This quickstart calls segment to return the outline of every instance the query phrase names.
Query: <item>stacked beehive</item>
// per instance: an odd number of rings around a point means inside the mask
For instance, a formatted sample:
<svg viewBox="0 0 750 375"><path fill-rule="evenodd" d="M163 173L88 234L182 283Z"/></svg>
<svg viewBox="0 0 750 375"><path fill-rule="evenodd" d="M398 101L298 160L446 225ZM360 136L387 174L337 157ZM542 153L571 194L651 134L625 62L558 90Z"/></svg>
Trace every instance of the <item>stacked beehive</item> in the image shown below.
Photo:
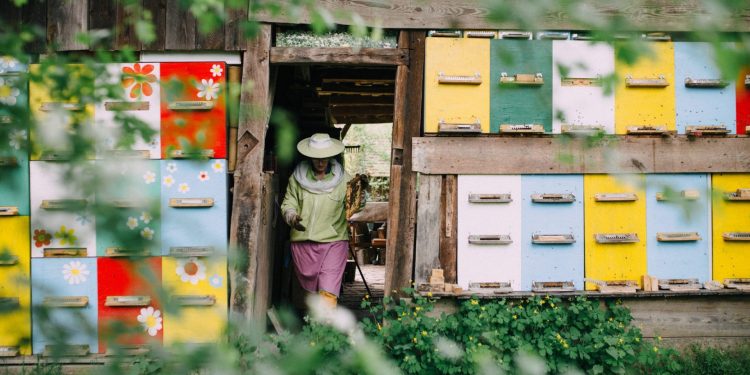
<svg viewBox="0 0 750 375"><path fill-rule="evenodd" d="M737 190L750 187L750 174L653 174L634 176L608 175L512 175L494 176L458 175L458 281L465 289L471 282L510 282L512 290L561 290L595 288L593 283L584 283L585 278L606 282L640 284L643 275L654 275L660 280L676 282L675 289L685 285L683 280L708 281L750 277L750 250L747 202ZM697 135L745 134L750 122L750 101L747 71L735 79L725 79L715 65L709 43L672 41L664 35L644 35L653 52L629 65L614 57L632 46L632 39L599 44L579 35L571 40L569 33L540 33L481 31L433 32L426 40L424 133L449 135L484 134L636 134L656 135L670 133Z"/></svg>
<svg viewBox="0 0 750 375"><path fill-rule="evenodd" d="M71 66L63 72L69 79L92 90L117 90L122 98L87 104L55 88L55 70L44 70L44 80L30 83L28 104L37 124L30 136L30 150L18 149L16 166L2 170L4 183L6 175L14 177L14 192L0 191L0 206L18 207L18 216L0 218L0 244L5 244L18 260L12 272L0 267L0 275L4 280L16 274L31 278L31 285L3 292L2 296L17 294L20 304L16 321L0 320L0 345L20 349L21 354L44 353L60 347L70 354L106 352L113 342L139 352L149 344L182 342L201 343L216 341L227 318L226 256L227 246L226 119L226 65L222 62L169 63L113 64L100 67L109 73L103 82L83 66ZM85 160L69 161L75 145L66 140L93 139L95 152ZM30 314L30 304L46 307ZM53 325L68 330L63 334L49 328ZM30 66L31 73L42 72L41 66ZM31 337L31 343L17 340Z"/></svg>

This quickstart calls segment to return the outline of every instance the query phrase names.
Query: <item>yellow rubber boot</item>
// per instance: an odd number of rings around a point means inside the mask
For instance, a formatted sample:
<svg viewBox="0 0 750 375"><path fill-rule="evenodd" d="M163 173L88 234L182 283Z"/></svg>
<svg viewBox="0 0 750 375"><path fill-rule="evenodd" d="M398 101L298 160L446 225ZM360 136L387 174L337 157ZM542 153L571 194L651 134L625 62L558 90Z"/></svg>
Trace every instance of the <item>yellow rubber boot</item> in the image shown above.
<svg viewBox="0 0 750 375"><path fill-rule="evenodd" d="M331 309L336 308L337 304L337 296L331 293L324 290L319 290L319 295L323 298L326 303L327 306L331 308Z"/></svg>

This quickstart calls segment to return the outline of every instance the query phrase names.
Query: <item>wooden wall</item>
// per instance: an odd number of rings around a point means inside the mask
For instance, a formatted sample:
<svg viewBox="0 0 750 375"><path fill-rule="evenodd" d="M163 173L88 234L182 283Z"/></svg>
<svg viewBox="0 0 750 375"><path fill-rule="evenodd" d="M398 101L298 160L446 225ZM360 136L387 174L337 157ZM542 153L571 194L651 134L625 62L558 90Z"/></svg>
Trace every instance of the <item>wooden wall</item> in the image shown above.
<svg viewBox="0 0 750 375"><path fill-rule="evenodd" d="M143 9L150 12L155 29L156 40L146 45L137 40L135 29L125 21L132 16L119 0L29 0L22 8L16 8L11 1L0 1L0 18L6 27L34 26L41 32L42 36L28 47L30 53L43 53L48 46L60 51L75 51L90 50L92 46L78 42L76 35L100 29L113 30L112 35L103 42L102 48L116 50L128 47L136 51L153 51L172 50L176 51L203 50L234 51L246 50L247 42L242 33L240 21L248 19L247 6L228 12L226 21L212 32L204 35L198 32L196 20L190 12L182 7L179 0L140 0Z"/></svg>

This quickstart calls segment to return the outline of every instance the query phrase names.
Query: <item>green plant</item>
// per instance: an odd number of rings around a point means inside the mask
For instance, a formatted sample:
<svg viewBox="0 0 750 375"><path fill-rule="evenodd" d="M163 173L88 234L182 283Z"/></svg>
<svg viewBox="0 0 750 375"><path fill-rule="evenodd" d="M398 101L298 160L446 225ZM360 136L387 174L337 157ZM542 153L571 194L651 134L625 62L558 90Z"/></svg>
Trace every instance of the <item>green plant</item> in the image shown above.
<svg viewBox="0 0 750 375"><path fill-rule="evenodd" d="M678 360L683 369L682 373L688 375L698 374L705 375L723 375L746 374L750 365L750 345L745 344L734 348L726 349L709 348L696 345L688 347L681 355Z"/></svg>
<svg viewBox="0 0 750 375"><path fill-rule="evenodd" d="M673 373L679 370L673 351L643 342L641 331L630 325L632 318L628 310L616 302L608 303L606 309L600 308L598 302L579 297L564 299L548 296L517 300L498 300L484 301L472 298L461 303L456 314L435 316L432 312L435 303L432 299L414 295L412 300L403 299L397 302L386 297L383 305L374 305L367 301L362 304L370 308L378 319L364 323L365 331L376 340L405 373L413 374L434 372L452 374L475 373L488 357L495 366L505 371L513 372L519 366L515 355L520 352L531 352L543 359L548 370L554 374L572 367L594 374L609 373L624 373L635 364L651 373Z"/></svg>

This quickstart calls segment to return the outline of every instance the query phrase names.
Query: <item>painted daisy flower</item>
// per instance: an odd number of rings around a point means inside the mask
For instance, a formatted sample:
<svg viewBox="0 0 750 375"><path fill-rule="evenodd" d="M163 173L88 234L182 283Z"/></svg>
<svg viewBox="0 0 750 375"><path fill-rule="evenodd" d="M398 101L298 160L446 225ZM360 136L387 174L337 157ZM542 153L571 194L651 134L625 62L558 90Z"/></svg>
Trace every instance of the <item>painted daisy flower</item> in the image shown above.
<svg viewBox="0 0 750 375"><path fill-rule="evenodd" d="M168 187L171 187L175 182L174 178L170 175L163 177L163 184Z"/></svg>
<svg viewBox="0 0 750 375"><path fill-rule="evenodd" d="M198 284L199 281L206 279L206 272L205 274L206 267L203 262L194 257L182 260L179 260L177 265L176 272L183 282L189 282L194 285Z"/></svg>
<svg viewBox="0 0 750 375"><path fill-rule="evenodd" d="M207 171L200 171L198 177L199 180L203 182L209 180L209 176Z"/></svg>
<svg viewBox="0 0 750 375"><path fill-rule="evenodd" d="M170 173L175 173L177 170L177 164L173 162L171 162L167 164L166 170Z"/></svg>
<svg viewBox="0 0 750 375"><path fill-rule="evenodd" d="M26 144L27 136L26 130L15 130L10 132L9 137L9 145L14 149L18 150Z"/></svg>
<svg viewBox="0 0 750 375"><path fill-rule="evenodd" d="M190 191L190 188L188 184L186 183L181 183L178 188L179 192L184 194Z"/></svg>
<svg viewBox="0 0 750 375"><path fill-rule="evenodd" d="M209 282L212 287L218 288L222 286L223 282L223 278L217 274L215 274L209 278Z"/></svg>
<svg viewBox="0 0 750 375"><path fill-rule="evenodd" d="M140 313L137 317L137 321L141 323L150 336L156 336L158 332L162 329L162 319L160 310L157 310L150 306L149 307L140 309Z"/></svg>
<svg viewBox="0 0 750 375"><path fill-rule="evenodd" d="M149 224L152 219L153 219L152 215L148 212L142 212L140 216L140 220L144 222L144 224Z"/></svg>
<svg viewBox="0 0 750 375"><path fill-rule="evenodd" d="M154 232L151 228L147 227L146 227L141 230L140 235L144 238L148 240L152 240L154 235Z"/></svg>
<svg viewBox="0 0 750 375"><path fill-rule="evenodd" d="M4 56L0 57L0 73L5 73L6 71L10 71L14 69L18 62L16 59L10 56Z"/></svg>
<svg viewBox="0 0 750 375"><path fill-rule="evenodd" d="M151 184L155 182L155 180L156 174L152 171L147 171L143 176L144 182L147 184Z"/></svg>
<svg viewBox="0 0 750 375"><path fill-rule="evenodd" d="M86 264L82 263L79 261L71 261L70 263L63 265L63 269L62 273L65 281L72 285L80 284L87 281L87 276L91 273L87 268Z"/></svg>
<svg viewBox="0 0 750 375"><path fill-rule="evenodd" d="M210 74L211 73L213 77L221 77L223 71L222 67L218 64L214 64L210 70Z"/></svg>
<svg viewBox="0 0 750 375"><path fill-rule="evenodd" d="M215 160L212 164L212 168L215 173L218 173L223 172L224 168L224 164L223 161L219 160Z"/></svg>
<svg viewBox="0 0 750 375"><path fill-rule="evenodd" d="M138 225L138 219L134 217L130 216L127 221L127 225L131 230L135 229Z"/></svg>
<svg viewBox="0 0 750 375"><path fill-rule="evenodd" d="M17 102L17 98L20 94L20 89L16 88L13 80L6 79L0 78L0 103L7 105L15 105Z"/></svg>
<svg viewBox="0 0 750 375"><path fill-rule="evenodd" d="M205 98L205 100L210 100L218 98L219 87L219 83L214 83L213 79L202 79L196 86L199 91L196 96L199 98Z"/></svg>

